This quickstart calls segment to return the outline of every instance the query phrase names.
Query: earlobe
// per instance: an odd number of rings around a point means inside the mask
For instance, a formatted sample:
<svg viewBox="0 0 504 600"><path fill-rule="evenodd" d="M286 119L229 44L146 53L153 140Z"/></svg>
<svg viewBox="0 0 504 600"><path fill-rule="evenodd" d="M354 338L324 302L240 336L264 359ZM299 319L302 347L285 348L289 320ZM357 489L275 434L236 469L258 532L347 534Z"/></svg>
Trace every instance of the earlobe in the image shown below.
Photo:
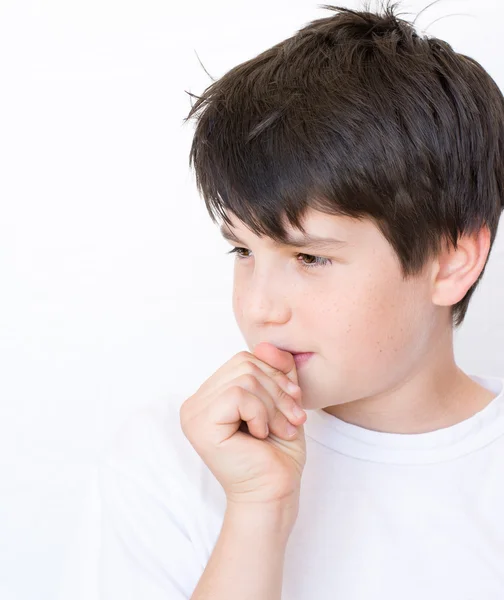
<svg viewBox="0 0 504 600"><path fill-rule="evenodd" d="M434 278L432 300L434 304L441 306L451 306L462 300L468 291L478 278L485 265L488 256L490 245L490 232L488 227L484 226L477 232L459 237L456 250L454 247L442 250L437 260L437 271Z"/></svg>

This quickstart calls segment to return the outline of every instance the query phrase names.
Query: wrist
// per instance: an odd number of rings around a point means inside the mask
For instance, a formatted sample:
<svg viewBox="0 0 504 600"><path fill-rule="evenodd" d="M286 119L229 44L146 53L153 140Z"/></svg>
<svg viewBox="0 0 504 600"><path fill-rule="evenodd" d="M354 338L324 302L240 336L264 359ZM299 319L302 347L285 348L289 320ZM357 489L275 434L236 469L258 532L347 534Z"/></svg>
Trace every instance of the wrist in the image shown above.
<svg viewBox="0 0 504 600"><path fill-rule="evenodd" d="M271 531L287 536L289 535L295 523L298 512L298 502L288 503L284 502L278 503L256 503L238 502L228 499L225 516L226 520L234 526L245 530L266 532Z"/></svg>

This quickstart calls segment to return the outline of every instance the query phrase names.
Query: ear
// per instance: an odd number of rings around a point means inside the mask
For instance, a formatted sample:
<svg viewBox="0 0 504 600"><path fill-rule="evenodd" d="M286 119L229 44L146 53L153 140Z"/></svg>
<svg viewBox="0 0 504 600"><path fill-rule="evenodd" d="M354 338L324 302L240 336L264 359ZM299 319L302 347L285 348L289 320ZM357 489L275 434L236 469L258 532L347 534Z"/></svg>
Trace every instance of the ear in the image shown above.
<svg viewBox="0 0 504 600"><path fill-rule="evenodd" d="M460 237L457 243L457 250L452 245L442 250L434 263L437 267L433 270L432 287L432 300L434 304L441 306L451 306L463 299L469 289L478 278L485 265L489 253L491 233L486 225L473 234L468 234Z"/></svg>

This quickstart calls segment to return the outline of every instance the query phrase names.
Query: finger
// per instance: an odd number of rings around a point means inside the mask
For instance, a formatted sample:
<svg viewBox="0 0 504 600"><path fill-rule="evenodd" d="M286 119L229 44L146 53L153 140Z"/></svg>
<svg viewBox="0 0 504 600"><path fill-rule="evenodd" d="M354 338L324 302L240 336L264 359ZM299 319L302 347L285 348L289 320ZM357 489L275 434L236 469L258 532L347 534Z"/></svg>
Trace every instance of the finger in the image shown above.
<svg viewBox="0 0 504 600"><path fill-rule="evenodd" d="M267 364L273 369L277 370L285 375L289 381L291 381L297 385L298 381L296 365L292 354L284 350L281 350L272 344L265 342L261 342L255 346L252 354Z"/></svg>
<svg viewBox="0 0 504 600"><path fill-rule="evenodd" d="M228 439L239 430L243 431L242 421L246 423L249 433L260 439L264 439L269 435L268 418L268 414L265 402L251 392L239 385L232 385L220 395L220 401L209 407L211 420L219 426L219 430L216 433L220 444Z"/></svg>
<svg viewBox="0 0 504 600"><path fill-rule="evenodd" d="M245 373L249 373L259 381L266 390L270 397L276 410L281 412L292 424L297 425L304 421L306 414L302 408L299 400L287 392L283 386L279 384L278 378L273 377L265 373L261 367L252 360L241 363ZM270 417L272 416L270 411Z"/></svg>
<svg viewBox="0 0 504 600"><path fill-rule="evenodd" d="M290 422L290 407L287 411L285 408L280 409L280 405L289 407L295 402L289 396L255 365L250 366L256 371L256 375L248 372L237 377L233 382L254 395L264 404L266 411L266 417L270 432L279 437L289 440L293 438L297 431L296 426L304 419L297 419L296 425ZM265 386L268 386L276 396L274 397Z"/></svg>
<svg viewBox="0 0 504 600"><path fill-rule="evenodd" d="M246 351L241 351L234 355L219 367L212 376L205 380L199 387L194 395L201 397L204 395L211 395L227 381L230 379L230 372L236 364L239 364L248 358L251 354Z"/></svg>
<svg viewBox="0 0 504 600"><path fill-rule="evenodd" d="M192 398L198 399L193 409L201 413L214 399L218 395L218 391L224 389L230 384L233 379L233 371L238 367L244 363L252 362L258 366L262 371L275 380L279 386L295 399L298 404L302 406L301 398L302 394L299 386L293 391L288 389L288 385L293 382L289 379L285 373L277 369L266 363L247 351L241 351L232 357L225 363L219 367L211 377L204 381L192 396L188 400L188 404L192 405Z"/></svg>
<svg viewBox="0 0 504 600"><path fill-rule="evenodd" d="M267 375L276 381L279 386L288 394L293 397L296 402L302 407L302 392L300 386L291 379L289 379L288 375L282 371L272 366L266 362L252 354L248 353L244 353L244 356L240 358L243 363L254 363ZM291 357L293 362L294 360L291 354L287 353Z"/></svg>

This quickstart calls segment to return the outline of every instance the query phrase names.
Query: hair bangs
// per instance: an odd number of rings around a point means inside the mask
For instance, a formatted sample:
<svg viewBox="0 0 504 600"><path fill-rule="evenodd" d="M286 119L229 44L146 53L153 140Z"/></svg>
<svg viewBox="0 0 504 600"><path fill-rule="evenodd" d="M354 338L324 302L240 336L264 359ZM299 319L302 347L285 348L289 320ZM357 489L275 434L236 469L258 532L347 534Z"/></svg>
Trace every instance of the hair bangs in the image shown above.
<svg viewBox="0 0 504 600"><path fill-rule="evenodd" d="M220 218L230 226L233 214L257 235L285 244L289 225L305 233L302 220L309 208L334 215L373 219L395 251L405 277L419 273L430 257L438 253L444 243L457 247L458 238L488 225L493 245L504 204L504 98L498 86L476 60L459 53L441 39L417 35L413 25L395 15L395 2L374 13L323 4L336 15L310 22L292 36L228 71L197 98L185 120L198 116L188 163L194 167L197 186L213 222ZM455 326L461 324L471 296L484 272L484 267L477 281L453 308Z"/></svg>

